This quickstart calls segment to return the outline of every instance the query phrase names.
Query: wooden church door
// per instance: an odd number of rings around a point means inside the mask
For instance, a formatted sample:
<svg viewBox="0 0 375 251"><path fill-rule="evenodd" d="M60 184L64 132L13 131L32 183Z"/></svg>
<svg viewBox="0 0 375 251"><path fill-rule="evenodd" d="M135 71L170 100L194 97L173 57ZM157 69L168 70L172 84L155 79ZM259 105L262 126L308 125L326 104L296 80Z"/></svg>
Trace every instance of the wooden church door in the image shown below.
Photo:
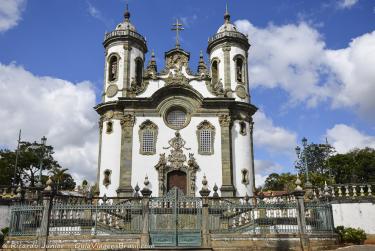
<svg viewBox="0 0 375 251"><path fill-rule="evenodd" d="M173 187L177 187L178 188L186 194L187 192L187 184L186 173L182 171L176 170L168 173L167 178L167 191L170 191Z"/></svg>

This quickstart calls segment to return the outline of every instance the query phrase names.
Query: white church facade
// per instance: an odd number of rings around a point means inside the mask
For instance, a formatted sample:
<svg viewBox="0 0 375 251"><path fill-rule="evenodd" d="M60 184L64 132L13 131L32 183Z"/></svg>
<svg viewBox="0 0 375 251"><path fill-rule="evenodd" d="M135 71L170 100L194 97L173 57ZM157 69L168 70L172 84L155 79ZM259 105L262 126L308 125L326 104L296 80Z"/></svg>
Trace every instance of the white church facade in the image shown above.
<svg viewBox="0 0 375 251"><path fill-rule="evenodd" d="M100 196L132 196L138 183L140 187L146 176L153 196L163 196L173 187L179 187L187 196L198 196L203 177L206 176L211 190L216 186L220 195L226 197L252 195L254 188L253 115L257 109L251 102L248 78L248 50L250 45L246 36L238 31L230 21L230 15L226 12L224 18L224 23L213 37L209 39L207 48L208 60L207 66L201 52L197 71L193 72L189 67L190 54L181 48L178 38L178 33L182 28L178 22L174 25L177 32L175 47L165 53L165 67L159 71L153 53L146 64L147 43L143 36L137 32L130 20L130 14L128 10L124 13L124 20L111 32L107 33L103 44L105 49L105 69L102 102L94 108L100 116L99 125L100 134L97 182Z"/></svg>

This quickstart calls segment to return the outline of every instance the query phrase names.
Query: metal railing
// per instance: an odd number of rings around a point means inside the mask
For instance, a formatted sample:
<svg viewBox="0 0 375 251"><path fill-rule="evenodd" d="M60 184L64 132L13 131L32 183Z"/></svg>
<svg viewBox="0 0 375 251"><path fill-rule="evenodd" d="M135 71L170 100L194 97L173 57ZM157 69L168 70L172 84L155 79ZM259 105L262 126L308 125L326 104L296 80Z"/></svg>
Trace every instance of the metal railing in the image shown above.
<svg viewBox="0 0 375 251"><path fill-rule="evenodd" d="M133 197L129 198L105 198L98 197L90 198L74 196L43 197L43 204L24 204L14 205L11 210L10 235L37 235L44 231L47 231L46 235L97 235L120 234L149 232L160 224L164 224L177 217L181 224L190 224L194 229L205 228L211 233L225 233L236 232L260 235L265 234L278 234L282 233L293 234L302 231L309 234L329 232L333 231L332 211L328 200L315 200L305 201L303 197L291 195L282 196L236 197L232 198L214 197L191 198L186 197L177 201L160 198ZM147 217L150 222L145 230L144 221ZM202 214L207 215L207 221L201 222ZM154 220L164 219L162 223ZM48 223L43 223L44 219L48 219ZM42 226L47 226L45 230Z"/></svg>

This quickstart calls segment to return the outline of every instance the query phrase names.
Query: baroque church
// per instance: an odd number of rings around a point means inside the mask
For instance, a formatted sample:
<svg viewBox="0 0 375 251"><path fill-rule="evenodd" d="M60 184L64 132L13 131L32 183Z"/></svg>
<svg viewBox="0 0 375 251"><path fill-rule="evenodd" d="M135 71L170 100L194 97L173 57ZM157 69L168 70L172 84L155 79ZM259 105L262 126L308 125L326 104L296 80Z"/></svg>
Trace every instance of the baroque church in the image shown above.
<svg viewBox="0 0 375 251"><path fill-rule="evenodd" d="M186 196L198 196L204 178L208 181L210 189L214 189L223 197L253 195L254 188L253 121L252 117L257 109L251 102L248 71L248 50L250 45L247 37L236 29L235 25L231 23L228 11L224 14L224 22L213 36L209 38L207 48L208 64L201 51L197 71L192 71L189 66L190 54L180 46L178 34L183 29L181 24L177 21L173 28L176 32L176 45L165 53L165 62L164 69L158 69L153 51L150 58L146 63L148 47L144 36L140 34L130 20L130 13L127 8L124 14L124 19L112 32L106 33L103 44L105 49L105 68L102 101L94 108L100 116L99 123L100 132L97 182L100 196L133 196L135 188L146 180L153 196L164 196L172 187L178 187Z"/></svg>

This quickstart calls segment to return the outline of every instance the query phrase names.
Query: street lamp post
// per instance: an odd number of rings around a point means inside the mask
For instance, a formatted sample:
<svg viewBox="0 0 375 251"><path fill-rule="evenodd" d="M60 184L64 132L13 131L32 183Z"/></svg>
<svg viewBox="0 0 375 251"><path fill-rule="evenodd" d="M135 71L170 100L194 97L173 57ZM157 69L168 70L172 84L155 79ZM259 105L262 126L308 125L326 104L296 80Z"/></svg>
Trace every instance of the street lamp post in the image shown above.
<svg viewBox="0 0 375 251"><path fill-rule="evenodd" d="M302 143L303 147L303 151L301 153L301 149L298 145L295 149L297 156L298 159L303 159L305 172L306 178L306 180L305 187L308 188L312 187L312 185L309 179L309 171L307 161L306 153L307 143L307 139L304 137L303 136Z"/></svg>
<svg viewBox="0 0 375 251"><path fill-rule="evenodd" d="M43 184L42 183L42 169L44 154L44 150L47 139L44 135L41 139L41 146L40 144L41 151L39 163L39 179L37 185L38 188L42 188Z"/></svg>

